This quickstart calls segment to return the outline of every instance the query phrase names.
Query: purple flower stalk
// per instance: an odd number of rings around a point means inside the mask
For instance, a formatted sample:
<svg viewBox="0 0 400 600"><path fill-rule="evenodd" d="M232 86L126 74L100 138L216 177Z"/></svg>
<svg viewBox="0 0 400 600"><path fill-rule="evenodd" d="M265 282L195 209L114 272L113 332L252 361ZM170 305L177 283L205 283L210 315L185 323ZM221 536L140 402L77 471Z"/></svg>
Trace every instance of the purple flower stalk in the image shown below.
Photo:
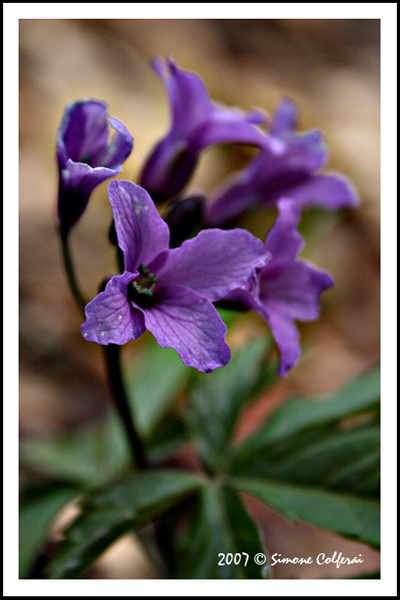
<svg viewBox="0 0 400 600"><path fill-rule="evenodd" d="M112 277L104 291L98 294L85 308L86 321L81 327L82 334L88 340L103 344L124 344L131 339L136 339L147 329L153 334L160 346L174 348L186 365L208 372L227 363L230 357L229 348L225 342L226 327L212 303L247 282L254 269L265 263L267 255L262 242L246 231L240 229L225 231L214 229L204 230L196 237L186 241L177 249L169 249L169 228L159 215L150 196L145 190L129 181L113 180L108 189L119 245L123 253L125 269L123 274Z"/></svg>
<svg viewBox="0 0 400 600"><path fill-rule="evenodd" d="M97 186L107 179L115 176L122 171L121 165L132 151L133 139L123 124L118 120L107 115L107 107L105 103L97 100L86 99L67 104L57 136L57 155L59 170L58 216L62 235L65 239L70 229L79 219L85 210L92 192ZM113 138L109 143L109 124L116 131Z"/></svg>
<svg viewBox="0 0 400 600"><path fill-rule="evenodd" d="M195 168L201 151L210 145L231 143L261 146L265 135L254 126L265 123L266 116L257 109L245 114L236 109L220 106L212 102L202 81L196 74L179 69L175 62L170 59L165 60L155 59L152 64L154 70L162 79L167 90L171 107L171 125L167 134L156 145L145 164L140 179L140 185L150 193L154 202L166 201L178 196L185 187Z"/></svg>
<svg viewBox="0 0 400 600"><path fill-rule="evenodd" d="M227 299L237 302L241 302L261 315L269 325L280 352L281 360L278 374L284 376L296 364L300 356L299 334L294 320L309 321L318 319L320 296L324 290L334 284L330 274L319 270L297 257L304 245L303 239L296 229L300 215L300 207L298 202L287 199L283 199L278 202L279 213L276 221L266 238L264 248L270 254L270 259L266 265L256 269L246 286L229 294Z"/></svg>
<svg viewBox="0 0 400 600"><path fill-rule="evenodd" d="M319 173L328 161L328 151L320 131L313 130L303 133L295 133L298 121L296 105L286 98L280 104L275 112L270 130L260 151L247 167L214 194L205 218L208 225L219 226L239 216L252 206L260 204L272 206L277 204L280 198L291 198L297 201L301 207L318 206L331 210L335 210L345 207L355 207L358 202L357 194L351 183L344 177L336 173Z"/></svg>

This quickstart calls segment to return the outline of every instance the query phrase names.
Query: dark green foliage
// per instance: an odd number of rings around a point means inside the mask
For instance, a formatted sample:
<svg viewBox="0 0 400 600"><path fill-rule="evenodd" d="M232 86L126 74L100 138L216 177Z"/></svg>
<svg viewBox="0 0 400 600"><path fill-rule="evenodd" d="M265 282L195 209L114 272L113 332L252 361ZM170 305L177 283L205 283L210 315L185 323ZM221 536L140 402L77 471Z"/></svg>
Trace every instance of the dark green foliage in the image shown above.
<svg viewBox="0 0 400 600"><path fill-rule="evenodd" d="M30 490L22 496L20 521L21 577L28 575L45 544L49 529L57 513L70 500L79 496L81 513L66 529L64 537L47 567L50 578L79 578L104 550L123 534L135 530L144 542L142 527L152 522L167 577L194 579L256 578L270 575L269 565L256 565L254 555L268 552L263 545L257 525L248 513L241 492L254 496L287 518L304 522L377 547L380 536L380 481L379 370L364 375L328 398L289 400L276 410L258 430L239 445L232 444L238 424L246 408L266 386L275 382L276 367L267 356L270 346L269 339L259 337L234 354L228 365L209 374L197 374L182 365L174 351L161 349L152 342L145 346L135 369L135 394L132 398L151 468L143 472L126 475L129 464L129 452L120 423L111 414L74 435L23 445L21 455L23 463L59 480ZM174 471L158 468L186 444L191 444L196 450L205 472ZM188 403L175 401L186 388Z"/></svg>

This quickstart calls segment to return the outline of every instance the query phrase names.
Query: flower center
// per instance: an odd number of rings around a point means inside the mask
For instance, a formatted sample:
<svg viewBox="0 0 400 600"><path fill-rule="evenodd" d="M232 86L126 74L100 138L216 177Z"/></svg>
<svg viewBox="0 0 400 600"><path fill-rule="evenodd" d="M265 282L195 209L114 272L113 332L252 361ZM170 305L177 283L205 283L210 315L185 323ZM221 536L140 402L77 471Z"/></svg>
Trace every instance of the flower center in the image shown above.
<svg viewBox="0 0 400 600"><path fill-rule="evenodd" d="M149 270L142 264L138 267L139 276L129 284L127 290L128 300L133 301L141 307L148 306L152 301L157 278L155 274L149 272Z"/></svg>

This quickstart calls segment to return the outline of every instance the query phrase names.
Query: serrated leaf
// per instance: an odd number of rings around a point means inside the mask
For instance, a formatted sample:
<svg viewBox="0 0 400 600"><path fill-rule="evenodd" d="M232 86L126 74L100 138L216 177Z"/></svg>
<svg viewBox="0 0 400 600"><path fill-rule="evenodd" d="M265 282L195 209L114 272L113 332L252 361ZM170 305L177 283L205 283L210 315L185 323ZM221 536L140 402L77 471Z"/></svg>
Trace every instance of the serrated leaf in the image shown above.
<svg viewBox="0 0 400 600"><path fill-rule="evenodd" d="M262 480L242 477L233 479L237 489L248 493L270 506L289 519L301 521L377 547L380 543L380 507L378 501L342 493L323 490L318 488L273 481L266 479Z"/></svg>
<svg viewBox="0 0 400 600"><path fill-rule="evenodd" d="M189 515L184 533L176 514L172 515L167 529L162 530L162 538L167 533L173 536L167 553L173 577L188 579L211 579L262 578L265 567L254 562L254 555L264 552L257 526L249 515L239 494L234 490L211 481L203 489Z"/></svg>
<svg viewBox="0 0 400 600"><path fill-rule="evenodd" d="M20 578L28 577L45 543L50 528L56 516L63 507L78 495L80 491L78 487L57 482L47 482L27 488L21 495L19 511L19 574Z"/></svg>
<svg viewBox="0 0 400 600"><path fill-rule="evenodd" d="M204 463L213 469L220 467L223 460L223 454L234 432L237 421L243 408L252 397L255 388L265 373L266 368L262 363L270 344L269 338L259 337L233 355L229 363L222 369L217 369L213 373L204 375L200 374L196 384L189 392L189 407L186 415L190 436L194 442Z"/></svg>
<svg viewBox="0 0 400 600"><path fill-rule="evenodd" d="M203 477L195 474L179 471L154 471L134 474L102 490L88 494L81 500L82 512L65 532L65 537L49 565L49 578L79 578L93 561L113 542L124 533L135 529L159 515L184 496L194 493L200 489L204 483Z"/></svg>
<svg viewBox="0 0 400 600"><path fill-rule="evenodd" d="M136 423L142 435L147 438L152 434L153 430L165 415L172 401L180 392L192 374L192 370L183 364L175 350L171 348L162 348L151 338L147 342L144 348L136 359L135 364L126 377L126 386L128 395L134 411Z"/></svg>
<svg viewBox="0 0 400 600"><path fill-rule="evenodd" d="M87 487L99 485L116 478L125 470L130 460L130 450L118 416L110 411L100 419L68 434L63 435L48 439L38 439L25 441L21 445L21 460L24 464L35 468L48 475L73 482L77 482Z"/></svg>

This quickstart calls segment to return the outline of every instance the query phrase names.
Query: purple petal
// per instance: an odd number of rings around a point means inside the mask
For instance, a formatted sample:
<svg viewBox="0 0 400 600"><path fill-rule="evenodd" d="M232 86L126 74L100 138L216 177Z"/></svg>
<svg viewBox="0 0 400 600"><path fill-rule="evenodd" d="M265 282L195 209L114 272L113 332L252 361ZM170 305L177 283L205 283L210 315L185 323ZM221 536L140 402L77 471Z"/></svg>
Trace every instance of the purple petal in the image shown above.
<svg viewBox="0 0 400 600"><path fill-rule="evenodd" d="M162 59L158 58L153 60L152 65L156 73L162 78L168 94L171 110L172 123L170 131L177 137L181 136L185 137L209 116L213 110L213 104L209 96L205 86L200 77L193 73L180 69L173 60L167 59L165 63Z"/></svg>
<svg viewBox="0 0 400 600"><path fill-rule="evenodd" d="M116 175L121 172L121 164L131 152L133 144L133 139L122 123L115 119L108 119L106 105L103 101L89 100L81 100L67 105L57 136L57 156L59 168L59 184L58 213L62 236L66 237L72 225L76 223L85 210L93 189L105 180ZM112 142L108 144L109 129L108 125L109 121L116 132Z"/></svg>
<svg viewBox="0 0 400 600"><path fill-rule="evenodd" d="M220 225L238 216L253 205L260 204L274 204L282 197L291 197L291 192L298 183L309 179L311 173L325 164L327 157L327 151L320 132L316 131L311 131L305 134L292 134L280 138L272 136L267 136L263 148L244 170L240 172L237 176L232 178L214 194L206 216L207 222L212 225Z"/></svg>
<svg viewBox="0 0 400 600"><path fill-rule="evenodd" d="M98 153L94 154L92 158L92 163L112 168L114 168L123 163L130 154L133 147L133 138L123 123L116 118L110 117L109 122L110 126L116 131L110 143L105 148L101 148Z"/></svg>
<svg viewBox="0 0 400 600"><path fill-rule="evenodd" d="M307 321L317 319L319 312L320 298L322 291L333 284L333 280L328 274L311 267L301 260L280 267L271 268L265 267L260 273L260 295L258 311L268 322L279 349L281 357L279 375L285 375L297 362L300 355L299 336L294 320Z"/></svg>
<svg viewBox="0 0 400 600"><path fill-rule="evenodd" d="M256 182L258 178L255 158L250 165L236 176L230 177L216 193L211 197L211 202L206 211L205 222L211 226L218 226L226 223L239 216L252 206L257 205L260 201L260 194Z"/></svg>
<svg viewBox="0 0 400 600"><path fill-rule="evenodd" d="M200 296L188 288L176 285L157 285L158 301L149 308L142 309L144 316L146 328L152 333L161 347L171 347L175 349L184 363L201 371L210 372L216 368L227 364L230 358L230 350L224 340L226 332L226 327L211 302Z"/></svg>
<svg viewBox="0 0 400 600"><path fill-rule="evenodd" d="M75 162L80 162L89 163L92 156L106 147L108 139L108 125L107 108L105 102L94 100L80 100L67 105L64 114L57 138L58 154L61 163L59 167L64 168L68 158Z"/></svg>
<svg viewBox="0 0 400 600"><path fill-rule="evenodd" d="M226 231L216 229L202 230L195 238L185 241L181 247L170 251L165 266L158 272L159 282L182 285L189 287L202 296L212 301L216 301L224 296L230 291L245 284L255 268L264 264L267 258L267 254L261 241L245 230L237 229Z"/></svg>
<svg viewBox="0 0 400 600"><path fill-rule="evenodd" d="M167 134L157 144L146 161L140 177L140 183L151 195L155 202L164 201L176 196L182 191L188 182L197 164L200 151L210 145L222 143L238 143L262 146L265 135L254 126L266 121L260 111L253 111L246 115L239 110L218 106L212 102L202 81L196 74L179 69L175 63L169 59L165 62L157 58L153 63L153 68L162 78L168 93L171 109L171 125Z"/></svg>
<svg viewBox="0 0 400 600"><path fill-rule="evenodd" d="M197 131L193 139L195 146L198 151L211 145L232 143L235 144L243 144L261 147L265 142L265 134L258 130L253 123L265 122L266 118L261 112L253 111L248 115L237 109L221 107L216 106L208 121L203 122Z"/></svg>
<svg viewBox="0 0 400 600"><path fill-rule="evenodd" d="M227 299L233 302L238 302L257 312L264 318L271 330L279 350L280 356L280 365L278 371L279 376L285 376L290 369L294 367L297 363L301 353L299 342L299 333L295 323L291 316L282 309L282 305L279 300L275 303L272 297L267 304L259 300L259 293L254 294L242 288L242 289L235 290L228 295Z"/></svg>
<svg viewBox="0 0 400 600"><path fill-rule="evenodd" d="M295 324L288 316L277 311L263 311L263 315L266 319L270 327L280 353L280 365L278 371L279 376L286 376L289 370L295 366L300 358L301 352L299 344L299 333Z"/></svg>
<svg viewBox="0 0 400 600"><path fill-rule="evenodd" d="M155 203L163 202L172 198L177 197L187 184L196 167L198 160L198 154L189 145L186 140L176 139L172 136L167 136L157 144L148 158L145 163L139 179L140 185L150 193L152 198Z"/></svg>
<svg viewBox="0 0 400 600"><path fill-rule="evenodd" d="M297 202L290 199L282 199L278 204L279 212L276 220L273 226L269 232L265 241L265 249L270 253L271 258L268 264L270 269L278 262L285 262L294 260L304 246L304 241L296 228L300 218L300 208Z"/></svg>
<svg viewBox="0 0 400 600"><path fill-rule="evenodd" d="M77 193L81 192L84 195L90 195L94 188L107 179L118 175L122 170L120 165L113 169L106 167L91 167L90 165L83 163L76 163L69 159L68 159L66 167L62 172L61 176L65 185L69 187L71 193Z"/></svg>
<svg viewBox="0 0 400 600"><path fill-rule="evenodd" d="M80 326L82 334L88 341L93 341L103 345L114 344L123 345L131 339L137 339L145 330L143 314L138 310L134 308L127 298L127 287L137 274L126 273L122 275L114 276L108 283L104 291L97 295L85 308L86 322Z"/></svg>
<svg viewBox="0 0 400 600"><path fill-rule="evenodd" d="M118 165L115 169L111 169L104 167L92 167L84 163L76 163L69 159L66 161L66 167L60 173L58 207L58 215L63 231L66 232L76 223L85 210L92 192L96 187L106 180L119 174L123 169Z"/></svg>
<svg viewBox="0 0 400 600"><path fill-rule="evenodd" d="M311 206L320 206L326 209L332 210L336 210L347 207L356 207L359 203L358 196L356 190L349 180L344 177L337 174L327 174L310 177L287 190L287 195L299 202L302 207Z"/></svg>
<svg viewBox="0 0 400 600"><path fill-rule="evenodd" d="M292 132L297 128L298 118L298 110L296 104L289 99L285 98L279 104L274 113L270 130L270 134L275 135L280 135L285 133Z"/></svg>
<svg viewBox="0 0 400 600"><path fill-rule="evenodd" d="M312 130L302 133L292 133L280 136L278 140L284 144L284 150L281 154L270 152L266 157L269 163L269 169L274 172L274 176L278 174L285 173L289 171L297 171L301 173L309 173L321 168L326 164L328 157L328 150L325 144L323 134L318 130Z"/></svg>
<svg viewBox="0 0 400 600"><path fill-rule="evenodd" d="M185 186L196 166L198 159L198 152L193 148L192 135L198 126L209 118L214 109L205 87L200 78L195 74L179 69L172 59L163 60L158 58L152 61L153 70L162 78L168 94L171 112L171 123L169 131L156 145L144 165L140 178L140 185L148 190L155 202L167 200L179 194Z"/></svg>
<svg viewBox="0 0 400 600"><path fill-rule="evenodd" d="M169 246L169 229L158 213L148 193L139 186L129 181L113 180L108 187L108 192L111 204L119 245L124 254L125 269L130 272L135 271L140 264L148 265L153 260L162 252L167 250Z"/></svg>
<svg viewBox="0 0 400 600"><path fill-rule="evenodd" d="M260 271L260 301L268 312L278 312L291 318L303 321L309 321L317 319L319 314L320 296L325 289L333 285L333 281L330 275L311 266L303 260L283 264L272 267L268 265Z"/></svg>
<svg viewBox="0 0 400 600"><path fill-rule="evenodd" d="M280 375L284 375L296 364L300 355L299 336L294 320L309 321L318 318L321 293L334 284L330 275L301 260L296 260L304 242L296 229L300 210L298 203L292 200L283 199L278 203L279 209L278 217L265 242L265 249L271 253L271 259L264 267L256 270L257 283L251 278L246 286L232 292L227 296L228 300L242 303L262 315L269 325L276 341L281 355Z"/></svg>
<svg viewBox="0 0 400 600"><path fill-rule="evenodd" d="M246 117L246 121L255 125L266 125L269 121L269 119L267 115L262 111L258 109L252 109L247 113Z"/></svg>

